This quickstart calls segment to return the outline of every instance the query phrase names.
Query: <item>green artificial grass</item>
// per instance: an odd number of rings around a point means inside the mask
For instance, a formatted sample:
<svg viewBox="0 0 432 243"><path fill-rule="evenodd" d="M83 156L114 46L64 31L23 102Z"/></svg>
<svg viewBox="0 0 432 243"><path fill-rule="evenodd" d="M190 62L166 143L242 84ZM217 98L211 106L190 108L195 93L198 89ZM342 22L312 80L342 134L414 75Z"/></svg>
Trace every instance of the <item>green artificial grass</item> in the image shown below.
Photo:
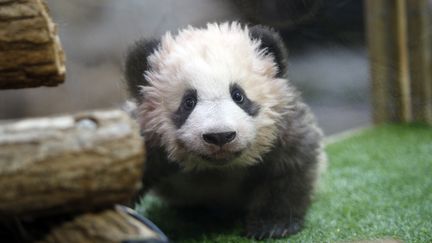
<svg viewBox="0 0 432 243"><path fill-rule="evenodd" d="M328 145L326 149L329 157L329 166L321 181L315 200L308 214L304 230L291 237L269 242L333 242L378 239L394 239L406 242L432 242L432 127L420 125L386 125L364 131L356 135ZM241 237L241 221L227 221L197 210L181 212L168 208L155 198L148 195L136 209L155 222L169 237L177 242L250 242L247 238Z"/></svg>

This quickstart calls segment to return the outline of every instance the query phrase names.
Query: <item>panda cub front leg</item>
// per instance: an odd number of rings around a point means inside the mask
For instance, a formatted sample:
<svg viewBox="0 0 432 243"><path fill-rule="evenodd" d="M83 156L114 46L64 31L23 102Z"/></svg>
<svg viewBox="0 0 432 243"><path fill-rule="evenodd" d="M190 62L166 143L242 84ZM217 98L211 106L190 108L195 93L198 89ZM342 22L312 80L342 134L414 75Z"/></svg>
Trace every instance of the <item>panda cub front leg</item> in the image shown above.
<svg viewBox="0 0 432 243"><path fill-rule="evenodd" d="M304 172L300 171L285 172L284 174L274 174L269 167L261 173L266 173L262 181L258 182L259 186L254 189L246 217L246 236L261 240L267 238L279 238L288 236L297 233L302 229L305 215L310 203L310 195L312 191L312 183L308 181Z"/></svg>

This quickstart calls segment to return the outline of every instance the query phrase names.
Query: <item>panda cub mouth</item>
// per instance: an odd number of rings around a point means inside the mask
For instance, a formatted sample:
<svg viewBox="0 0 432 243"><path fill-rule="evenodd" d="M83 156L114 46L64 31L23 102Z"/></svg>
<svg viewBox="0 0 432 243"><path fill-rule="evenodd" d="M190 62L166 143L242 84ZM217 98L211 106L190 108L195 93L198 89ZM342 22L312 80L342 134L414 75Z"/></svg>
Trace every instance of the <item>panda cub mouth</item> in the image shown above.
<svg viewBox="0 0 432 243"><path fill-rule="evenodd" d="M231 152L222 150L220 150L218 151L213 153L209 155L200 155L201 158L212 163L220 165L224 165L237 158L242 154L242 151Z"/></svg>

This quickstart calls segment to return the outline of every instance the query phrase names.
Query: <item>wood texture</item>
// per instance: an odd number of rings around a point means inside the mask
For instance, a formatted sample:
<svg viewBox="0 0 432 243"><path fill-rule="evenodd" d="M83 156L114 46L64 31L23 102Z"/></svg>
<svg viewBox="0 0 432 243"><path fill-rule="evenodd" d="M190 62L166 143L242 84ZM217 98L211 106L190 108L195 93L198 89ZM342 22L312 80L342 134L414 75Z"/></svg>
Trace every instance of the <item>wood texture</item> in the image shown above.
<svg viewBox="0 0 432 243"><path fill-rule="evenodd" d="M42 86L55 86L64 81L65 74L64 55L57 33L56 27L49 16L47 8L42 0L0 0L0 89L23 88Z"/></svg>
<svg viewBox="0 0 432 243"><path fill-rule="evenodd" d="M395 1L389 0L376 1L372 0L366 0L366 15L368 42L373 94L374 121L378 123L385 122L419 122L432 123L432 74L430 70L432 65L431 50L430 12L427 0L399 0Z"/></svg>
<svg viewBox="0 0 432 243"><path fill-rule="evenodd" d="M388 122L424 122L432 124L432 56L430 18L429 4L427 0L415 0L411 1L405 0L384 0L380 1L366 0L366 11L367 31L373 94L373 115L375 123Z"/></svg>
<svg viewBox="0 0 432 243"><path fill-rule="evenodd" d="M143 222L127 213L121 210L107 210L103 212L95 214L88 213L80 216L71 221L64 224L52 230L41 243L108 243L135 242L143 242L152 238L153 242L168 242L162 238L162 239Z"/></svg>
<svg viewBox="0 0 432 243"><path fill-rule="evenodd" d="M367 37L370 65L370 73L371 73L373 116L374 122L379 123L387 121L393 121L397 120L396 110L400 107L398 100L394 95L395 91L397 76L396 72L397 68L396 42L395 41L396 31L393 24L395 21L395 5L393 0L384 0L380 1L372 0L365 0Z"/></svg>
<svg viewBox="0 0 432 243"><path fill-rule="evenodd" d="M410 87L412 100L412 111L414 120L427 123L432 124L432 43L432 39L430 11L428 0L410 0L407 6L408 26L408 47L411 54L409 59L410 63L410 71L411 83Z"/></svg>
<svg viewBox="0 0 432 243"><path fill-rule="evenodd" d="M396 34L397 50L396 50L398 59L397 72L398 73L397 80L398 88L396 94L399 99L400 106L398 110L398 116L400 121L405 122L412 122L412 113L410 83L410 76L409 57L408 44L407 15L406 11L407 7L407 0L396 0Z"/></svg>
<svg viewBox="0 0 432 243"><path fill-rule="evenodd" d="M35 217L67 212L72 213L90 209L107 207L117 203L127 203L140 187L144 157L144 149L142 139L135 121L131 119L122 111L113 110L82 113L71 116L22 120L17 122L0 126L0 192L0 218L9 216L18 217Z"/></svg>

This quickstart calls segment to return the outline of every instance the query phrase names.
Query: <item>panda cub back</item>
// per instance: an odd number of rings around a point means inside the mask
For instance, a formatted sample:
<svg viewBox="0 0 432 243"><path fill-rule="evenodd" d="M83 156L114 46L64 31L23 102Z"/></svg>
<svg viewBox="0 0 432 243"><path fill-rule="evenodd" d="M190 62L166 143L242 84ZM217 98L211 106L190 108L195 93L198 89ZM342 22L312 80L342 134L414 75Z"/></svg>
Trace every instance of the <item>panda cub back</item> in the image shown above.
<svg viewBox="0 0 432 243"><path fill-rule="evenodd" d="M287 80L286 51L278 34L271 29L261 26L249 27L234 23L209 24L204 28L187 27L174 35L167 33L159 39L138 41L130 50L126 62L126 78L130 93L137 103L136 115L146 141L148 157L144 171L144 188L155 192L170 203L177 206L204 206L219 207L243 211L246 219L245 234L255 238L282 237L298 232L301 228L318 175L318 171L325 158L321 143L321 132L308 108L302 101L298 93Z"/></svg>

